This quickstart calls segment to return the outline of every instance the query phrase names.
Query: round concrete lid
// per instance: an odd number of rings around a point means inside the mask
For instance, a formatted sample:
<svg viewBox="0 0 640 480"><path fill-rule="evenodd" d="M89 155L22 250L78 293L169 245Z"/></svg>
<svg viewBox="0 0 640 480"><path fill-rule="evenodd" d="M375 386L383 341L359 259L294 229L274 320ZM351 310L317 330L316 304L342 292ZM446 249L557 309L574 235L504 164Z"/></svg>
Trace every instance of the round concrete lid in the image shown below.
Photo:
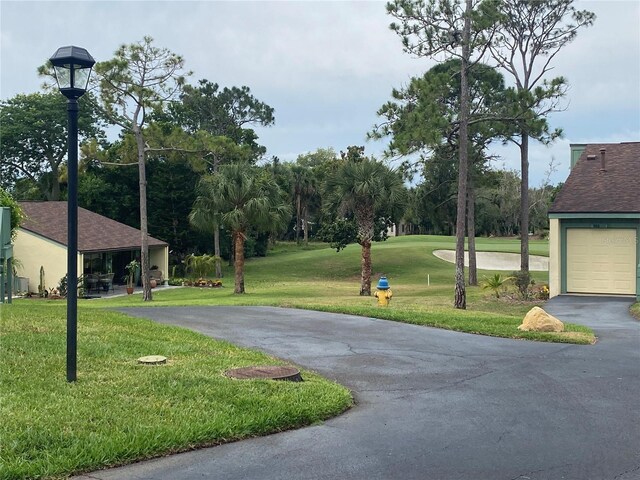
<svg viewBox="0 0 640 480"><path fill-rule="evenodd" d="M147 365L155 365L166 364L167 362L167 358L163 356L159 355L149 355L151 356L146 356L138 358L138 363L144 364Z"/></svg>
<svg viewBox="0 0 640 480"><path fill-rule="evenodd" d="M252 367L247 367L232 369L225 372L225 375L231 378L240 379L261 379L284 380L299 382L302 378L298 369L290 366L250 366Z"/></svg>

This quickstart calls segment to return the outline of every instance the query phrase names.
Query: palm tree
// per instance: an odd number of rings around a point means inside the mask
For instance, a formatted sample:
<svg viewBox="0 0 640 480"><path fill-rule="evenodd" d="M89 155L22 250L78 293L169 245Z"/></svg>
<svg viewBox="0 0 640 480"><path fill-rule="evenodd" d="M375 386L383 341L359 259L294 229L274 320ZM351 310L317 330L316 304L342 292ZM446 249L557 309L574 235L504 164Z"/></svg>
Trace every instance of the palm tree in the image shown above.
<svg viewBox="0 0 640 480"><path fill-rule="evenodd" d="M500 298L500 291L509 281L513 280L513 277L509 277L503 278L501 274L497 273L490 277L484 277L482 284L482 289L489 289L494 291L496 298Z"/></svg>
<svg viewBox="0 0 640 480"><path fill-rule="evenodd" d="M296 226L295 235L296 243L300 244L300 232L304 231L304 242L308 244L308 214L310 201L315 192L315 180L313 177L312 171L309 167L300 165L292 165L291 170L292 182L291 186L296 212Z"/></svg>
<svg viewBox="0 0 640 480"><path fill-rule="evenodd" d="M290 208L283 200L281 192L272 176L256 167L246 164L237 163L219 166L217 174L203 177L198 186L197 208L209 208L211 219L217 218L220 224L231 230L235 256L234 264L235 274L235 286L234 293L240 294L245 292L244 283L244 243L249 231L272 232L287 224L291 216Z"/></svg>
<svg viewBox="0 0 640 480"><path fill-rule="evenodd" d="M350 154L343 157L344 161L338 169L328 178L325 186L327 197L327 208L335 211L342 216L353 214L357 227L357 242L362 247L361 260L361 277L360 296L371 296L371 243L376 233L376 221L382 217L390 218L400 211L406 203L407 193L399 173L391 169L381 162L363 156L362 152L350 147Z"/></svg>
<svg viewBox="0 0 640 480"><path fill-rule="evenodd" d="M250 161L251 157L251 152L248 146L235 144L230 138L223 136L217 136L210 139L206 148L209 153L202 158L195 158L191 166L197 171L205 171L215 175L221 163L242 162ZM215 276L222 279L220 237L220 225L216 214L208 208L206 198L202 199L197 199L189 216L189 222L195 229L205 233L212 234L214 247L215 263ZM203 201L203 205L199 204Z"/></svg>
<svg viewBox="0 0 640 480"><path fill-rule="evenodd" d="M197 188L197 196L191 211L188 217L190 225L197 230L206 233L213 234L214 252L214 259L215 263L214 270L217 279L222 278L221 259L220 253L219 232L219 216L216 212L212 210L209 199L206 195L206 186L203 178Z"/></svg>

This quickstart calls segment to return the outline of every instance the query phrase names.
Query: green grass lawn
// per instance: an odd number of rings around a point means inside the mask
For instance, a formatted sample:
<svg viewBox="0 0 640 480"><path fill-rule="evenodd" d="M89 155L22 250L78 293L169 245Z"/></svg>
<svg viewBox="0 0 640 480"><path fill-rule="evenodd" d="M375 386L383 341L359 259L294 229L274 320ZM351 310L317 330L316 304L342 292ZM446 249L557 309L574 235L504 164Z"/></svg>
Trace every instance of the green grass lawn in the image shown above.
<svg viewBox="0 0 640 480"><path fill-rule="evenodd" d="M631 306L630 310L632 314L636 318L639 320L640 320L640 303L636 303Z"/></svg>
<svg viewBox="0 0 640 480"><path fill-rule="evenodd" d="M265 305L301 308L362 315L486 335L534 340L588 344L596 340L590 328L567 324L563 334L522 332L517 329L527 311L542 302L522 302L495 298L490 292L479 287L467 287L467 311L452 309L455 265L436 258L432 252L438 249L454 249L455 237L431 236L404 236L373 244L372 252L374 280L383 274L388 277L394 296L389 309L377 308L375 297L359 297L360 267L360 247L352 244L339 253L323 244L311 244L306 247L288 243L280 244L264 258L249 259L246 264L245 283L247 294L233 295L233 272L226 267L223 289L188 288L155 292L153 302L144 304L138 296L89 301L84 303L93 308L108 306ZM478 251L500 251L518 253L520 248L519 239L477 238ZM548 255L548 242L544 240L532 240L530 246L531 254ZM532 278L538 283L548 283L548 272L532 272ZM479 271L479 278L499 273L506 277L512 272Z"/></svg>
<svg viewBox="0 0 640 480"><path fill-rule="evenodd" d="M258 352L239 348L225 342L213 340L196 333L109 311L79 308L78 382L70 384L65 380L65 305L61 302L31 300L2 306L0 329L0 382L2 386L0 408L0 479L59 478L71 474L258 435L262 435L318 422L348 409L352 401L349 390L304 370L302 383L228 379L223 374L227 369L252 365L280 365L284 362ZM171 360L166 366L141 366L136 359L148 354L163 354Z"/></svg>
<svg viewBox="0 0 640 480"><path fill-rule="evenodd" d="M303 246L280 244L266 257L247 261L245 280L247 295L233 295L233 272L226 266L223 289L189 287L154 292L154 302L143 303L140 295L117 298L79 301L79 382L69 385L65 379L65 301L19 299L0 310L0 380L2 386L0 408L0 479L57 477L290 428L317 422L346 410L353 402L347 389L304 371L305 382L236 381L222 376L225 369L260 364L282 364L280 360L183 330L109 311L109 307L128 306L233 305L273 305L348 313L487 335L544 341L593 343L593 333L588 328L568 324L564 334L518 332L517 326L534 303L500 300L476 286L467 289L467 311L452 308L454 266L431 255L434 249L453 249L454 237L413 236L390 239L373 247L374 286L380 274L388 276L394 295L390 308L378 308L373 297L359 297L360 247L353 244L339 254L322 243ZM478 239L478 250L519 252L518 240ZM145 367L136 364L137 357L159 353L171 359L167 366ZM546 241L531 241L531 253L547 255ZM547 273L532 274L537 283L547 282ZM480 278L495 272L479 271Z"/></svg>

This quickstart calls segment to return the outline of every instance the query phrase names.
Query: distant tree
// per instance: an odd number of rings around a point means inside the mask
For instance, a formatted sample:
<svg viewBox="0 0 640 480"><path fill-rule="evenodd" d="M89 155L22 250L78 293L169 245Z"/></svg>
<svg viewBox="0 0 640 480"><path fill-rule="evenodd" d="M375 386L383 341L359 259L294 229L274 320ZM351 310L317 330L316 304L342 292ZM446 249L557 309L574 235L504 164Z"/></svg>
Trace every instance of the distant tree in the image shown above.
<svg viewBox="0 0 640 480"><path fill-rule="evenodd" d="M180 96L180 101L171 105L170 111L174 119L189 132L193 133L199 130L205 131L214 136L223 136L228 138L238 145L243 145L249 147L254 161L265 153L266 149L257 143L257 136L251 126L270 126L275 122L273 108L253 96L249 87L245 86L220 89L219 85L203 78L196 86L186 84Z"/></svg>
<svg viewBox="0 0 640 480"><path fill-rule="evenodd" d="M553 157L550 161L544 177L538 187L529 189L530 227L531 233L541 233L549 227L548 211L555 197L556 189L551 183L551 176L556 170L555 160Z"/></svg>
<svg viewBox="0 0 640 480"><path fill-rule="evenodd" d="M519 233L519 221L520 207L519 200L520 196L519 187L520 179L517 171L513 170L505 170L500 173L497 194L497 203L499 207L500 219L499 223L501 235L510 236Z"/></svg>
<svg viewBox="0 0 640 480"><path fill-rule="evenodd" d="M342 164L327 179L325 186L325 208L336 212L341 219L350 214L353 215L357 231L356 240L361 247L361 275L360 296L371 296L371 243L376 235L376 223L380 218L392 219L404 211L407 198L407 193L400 174L379 161L365 157L362 147L349 147L343 158Z"/></svg>
<svg viewBox="0 0 640 480"><path fill-rule="evenodd" d="M90 140L81 146L78 179L78 205L90 210L136 228L140 228L139 204L139 181L136 174L131 174L135 164L130 167L124 167L119 163L123 160L128 161L132 155L135 161L136 153L122 153L126 151L135 152L135 140L131 137L127 137L126 141L118 140L104 148L96 142ZM124 143L129 143L125 148Z"/></svg>
<svg viewBox="0 0 640 480"><path fill-rule="evenodd" d="M337 153L331 148L319 148L314 151L299 155L296 160L295 165L307 169L309 173L302 187L302 229L304 233L304 243L308 242L309 236L312 229L310 222L313 219L313 228L316 233L323 227L322 196L322 186L331 172L336 168L339 162Z"/></svg>
<svg viewBox="0 0 640 480"><path fill-rule="evenodd" d="M566 81L561 76L548 81L545 76L552 68L551 61L565 45L574 40L580 28L591 26L595 20L595 15L587 10L577 11L573 5L573 0L538 0L534 1L514 0L501 0L499 4L501 14L498 32L490 46L493 57L503 69L514 78L520 104L531 109L531 115L514 124L515 130L511 139L519 146L521 159L520 213L521 261L521 272L528 277L529 271L529 248L528 244L529 222L529 139L531 137L547 142L559 135L561 131L549 132L544 117L550 112L558 109L558 101L565 93Z"/></svg>
<svg viewBox="0 0 640 480"><path fill-rule="evenodd" d="M417 211L423 225L428 233L435 234L453 235L455 231L455 224L457 189L457 163L453 157L439 155L434 155L424 164L422 172L423 180L416 188Z"/></svg>
<svg viewBox="0 0 640 480"><path fill-rule="evenodd" d="M194 210L208 211L212 219L227 228L232 234L234 248L235 294L245 293L244 278L244 245L249 232L253 230L270 232L280 228L288 222L291 212L290 207L283 201L282 194L272 176L265 171L247 164L234 163L221 166L216 174L203 177L197 187L198 196L194 205Z"/></svg>
<svg viewBox="0 0 640 480"><path fill-rule="evenodd" d="M291 165L292 184L291 185L295 206L296 223L295 228L295 239L298 244L301 242L300 233L304 231L304 239L306 244L308 239L308 229L306 213L308 209L308 203L312 196L315 192L316 186L311 169L297 164Z"/></svg>
<svg viewBox="0 0 640 480"><path fill-rule="evenodd" d="M60 200L61 196L60 182L67 154L67 130L68 124L65 98L57 92L18 95L0 103L0 182L3 188L13 188L20 179L28 178L31 182L31 186L36 186L42 198L49 200ZM79 111L78 128L81 138L104 138L99 119L90 101L83 97L79 100L82 105Z"/></svg>
<svg viewBox="0 0 640 480"><path fill-rule="evenodd" d="M149 205L149 231L151 235L168 242L171 246L172 256L179 259L188 254L199 250L203 246L207 246L209 242L203 245L204 235L199 235L191 228L188 217L196 197L195 189L201 175L193 171L189 161L184 157L165 158L158 156L153 156L148 161L148 194L152 200Z"/></svg>

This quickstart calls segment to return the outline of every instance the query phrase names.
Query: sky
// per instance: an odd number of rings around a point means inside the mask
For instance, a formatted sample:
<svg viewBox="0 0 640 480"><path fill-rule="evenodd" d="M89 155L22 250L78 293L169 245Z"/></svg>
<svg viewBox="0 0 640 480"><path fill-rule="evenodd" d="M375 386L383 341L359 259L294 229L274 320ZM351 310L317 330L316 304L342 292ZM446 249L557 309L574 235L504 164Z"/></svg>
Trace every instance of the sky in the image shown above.
<svg viewBox="0 0 640 480"><path fill-rule="evenodd" d="M190 84L204 78L226 87L246 85L258 99L275 108L275 126L255 128L269 156L275 155L287 162L301 154L332 146L338 152L350 145L365 145L367 154L382 157L385 141L366 141L366 135L379 119L375 112L389 99L392 89L404 87L413 76L421 75L436 63L432 59L416 58L403 52L399 37L387 27L393 19L387 15L383 1L144 1L0 1L0 100L40 90L42 81L35 72L60 46L75 45L86 48L98 62L110 59L120 44L138 42L147 34L159 45L185 57L187 70L191 70ZM640 0L576 0L575 7L592 11L598 16L593 27L581 30L576 39L554 58L552 76L565 76L571 85L562 111L549 116L551 127L564 129L564 137L548 147L532 141L530 153L530 186L542 185L552 159L556 169L549 179L552 185L565 180L569 172L569 144L640 141ZM490 152L498 157L495 166L519 170L519 153L515 145L495 145Z"/></svg>

